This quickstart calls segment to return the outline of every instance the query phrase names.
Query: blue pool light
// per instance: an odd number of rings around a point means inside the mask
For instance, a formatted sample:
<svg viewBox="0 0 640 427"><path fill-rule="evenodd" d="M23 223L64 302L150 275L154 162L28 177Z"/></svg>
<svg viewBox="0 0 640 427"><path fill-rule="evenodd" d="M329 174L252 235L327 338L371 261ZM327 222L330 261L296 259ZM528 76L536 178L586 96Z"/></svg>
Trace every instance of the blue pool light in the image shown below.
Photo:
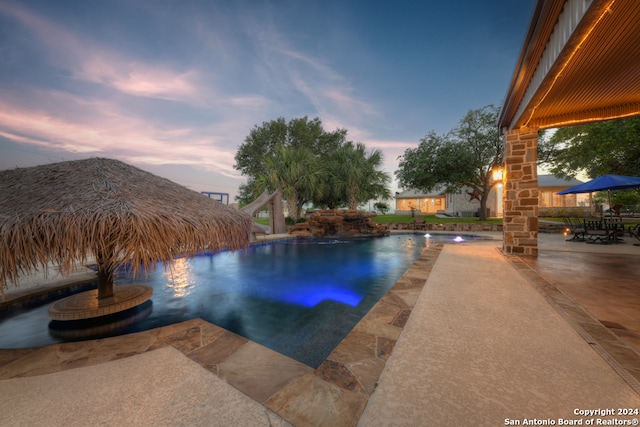
<svg viewBox="0 0 640 427"><path fill-rule="evenodd" d="M456 242L462 242L466 240L460 236L456 236L453 240Z"/></svg>
<svg viewBox="0 0 640 427"><path fill-rule="evenodd" d="M342 289L336 285L328 287L322 283L317 286L302 289L298 292L285 295L280 295L279 301L292 303L308 307L314 307L323 302L329 300L355 307L362 301L364 295L359 295L346 289Z"/></svg>

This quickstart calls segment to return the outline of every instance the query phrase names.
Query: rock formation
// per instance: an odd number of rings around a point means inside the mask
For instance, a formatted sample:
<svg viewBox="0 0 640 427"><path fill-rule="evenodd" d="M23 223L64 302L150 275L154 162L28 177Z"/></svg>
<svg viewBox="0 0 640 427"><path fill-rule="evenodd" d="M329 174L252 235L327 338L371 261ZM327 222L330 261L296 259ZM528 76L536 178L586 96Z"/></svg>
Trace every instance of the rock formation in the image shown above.
<svg viewBox="0 0 640 427"><path fill-rule="evenodd" d="M319 210L306 214L306 222L297 224L289 229L289 234L300 237L318 237L341 236L372 235L382 235L390 233L385 225L374 223L372 219L377 214L351 210L342 210L334 209L332 210Z"/></svg>

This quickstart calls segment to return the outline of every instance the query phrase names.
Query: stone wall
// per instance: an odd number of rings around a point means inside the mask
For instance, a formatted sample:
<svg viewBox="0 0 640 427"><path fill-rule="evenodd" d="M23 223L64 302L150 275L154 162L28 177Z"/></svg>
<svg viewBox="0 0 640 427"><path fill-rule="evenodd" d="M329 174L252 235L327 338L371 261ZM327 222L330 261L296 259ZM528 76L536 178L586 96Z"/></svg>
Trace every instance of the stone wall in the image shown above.
<svg viewBox="0 0 640 427"><path fill-rule="evenodd" d="M425 230L428 231L441 231L464 232L498 232L503 231L502 224L472 223L427 223ZM413 224L409 223L391 223L387 224L388 230L414 230Z"/></svg>
<svg viewBox="0 0 640 427"><path fill-rule="evenodd" d="M306 222L297 224L289 229L289 234L300 237L320 237L350 235L379 235L388 234L387 227L372 221L376 214L352 210L319 210L306 214Z"/></svg>
<svg viewBox="0 0 640 427"><path fill-rule="evenodd" d="M372 219L376 214L347 210L320 210L306 215L306 222L297 224L289 228L289 234L300 237L320 237L352 235L382 235L387 234L392 230L401 230L414 231L414 225L410 223L399 223L377 224ZM503 224L473 223L426 223L424 230L460 232L498 232L503 231Z"/></svg>

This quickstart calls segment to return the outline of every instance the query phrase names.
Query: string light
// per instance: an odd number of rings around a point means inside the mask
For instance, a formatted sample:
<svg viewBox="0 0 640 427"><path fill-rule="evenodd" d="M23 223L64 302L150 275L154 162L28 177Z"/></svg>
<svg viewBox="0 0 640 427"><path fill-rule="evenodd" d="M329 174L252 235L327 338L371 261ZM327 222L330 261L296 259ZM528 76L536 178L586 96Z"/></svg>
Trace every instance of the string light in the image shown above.
<svg viewBox="0 0 640 427"><path fill-rule="evenodd" d="M606 14L612 13L610 8L616 0L611 0L594 24L590 27L586 33L575 47L554 77L546 92L544 94L540 100L532 109L529 117L526 123L520 128L527 128L532 120L535 112L545 99L554 87L558 80L570 63L577 52L595 29Z"/></svg>
<svg viewBox="0 0 640 427"><path fill-rule="evenodd" d="M625 113L613 116L599 117L593 117L582 119L575 119L538 126L539 129L544 129L560 127L575 125L585 123L595 122L600 121L620 119L640 115L640 109L629 113Z"/></svg>

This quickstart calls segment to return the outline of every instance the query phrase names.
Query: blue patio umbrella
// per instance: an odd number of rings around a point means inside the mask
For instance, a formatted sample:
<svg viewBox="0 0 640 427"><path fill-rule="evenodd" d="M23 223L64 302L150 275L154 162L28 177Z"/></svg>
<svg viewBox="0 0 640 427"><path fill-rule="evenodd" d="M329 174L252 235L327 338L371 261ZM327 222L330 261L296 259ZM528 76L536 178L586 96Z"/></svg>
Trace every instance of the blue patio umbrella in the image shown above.
<svg viewBox="0 0 640 427"><path fill-rule="evenodd" d="M611 190L616 190L634 188L640 187L640 177L636 177L608 174L570 188L557 193L558 195L581 193L589 193L599 191L608 191L609 206L611 207Z"/></svg>

